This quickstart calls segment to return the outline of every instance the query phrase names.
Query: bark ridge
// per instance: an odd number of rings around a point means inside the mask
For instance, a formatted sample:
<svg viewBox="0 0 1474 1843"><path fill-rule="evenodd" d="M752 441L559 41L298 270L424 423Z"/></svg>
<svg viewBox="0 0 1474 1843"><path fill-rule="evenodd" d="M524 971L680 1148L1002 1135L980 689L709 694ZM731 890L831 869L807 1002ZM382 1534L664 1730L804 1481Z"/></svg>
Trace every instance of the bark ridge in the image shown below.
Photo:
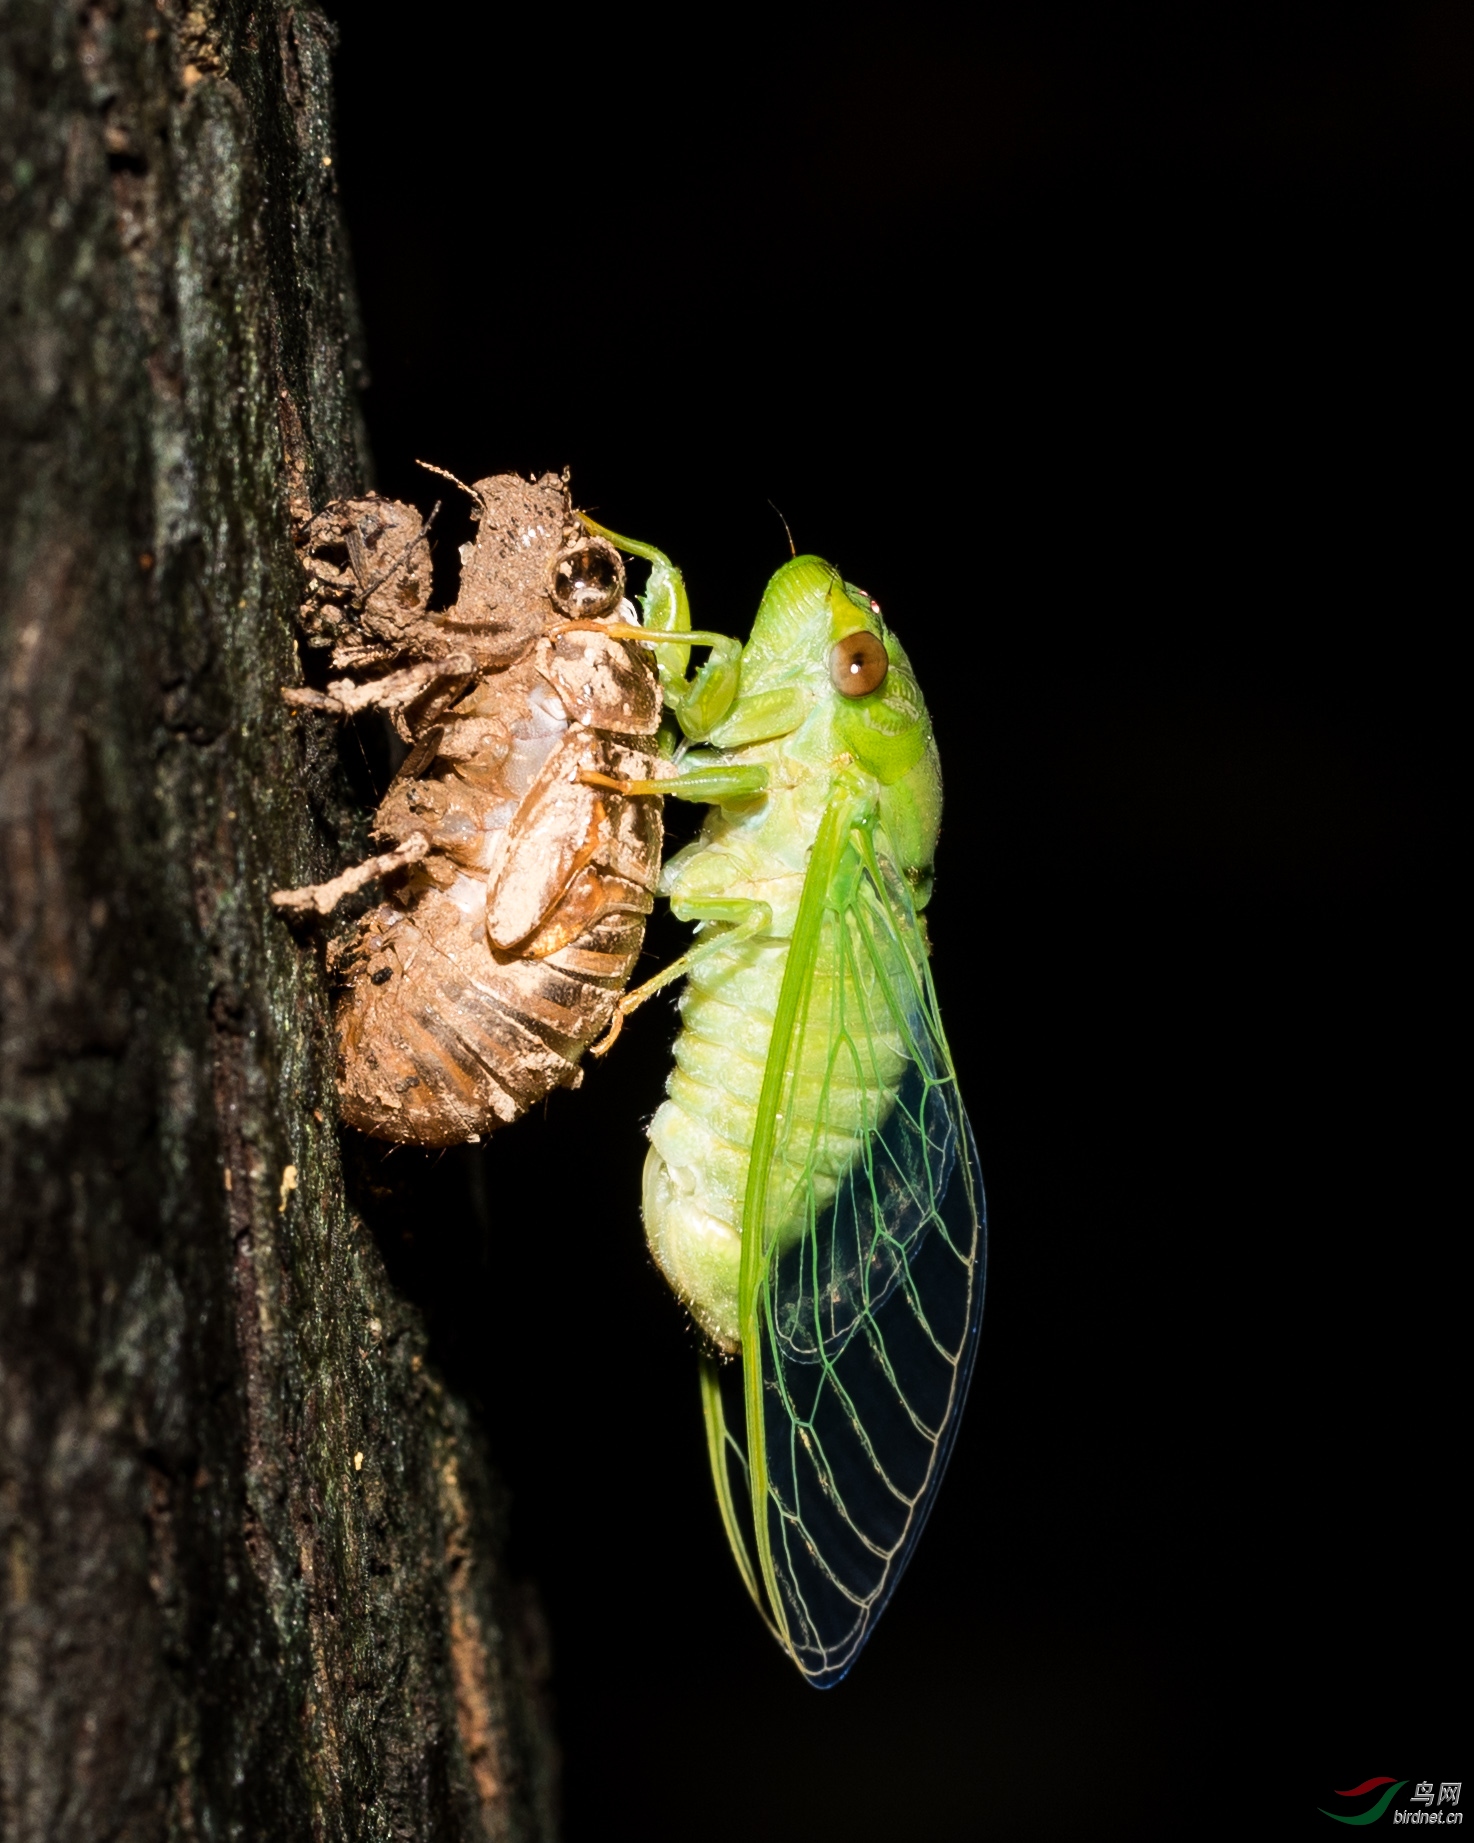
<svg viewBox="0 0 1474 1843"><path fill-rule="evenodd" d="M388 1283L374 1240L345 1202L333 1105L332 1043L319 963L269 907L270 890L333 874L356 845L330 738L286 712L278 688L299 678L292 618L303 593L292 524L313 506L366 488L357 332L332 160L328 23L309 6L138 0L7 0L0 23L0 495L4 594L0 660L0 1512L5 1627L0 1673L0 1837L11 1843L101 1838L533 1838L552 1834L551 1751L522 1607L497 1562L502 1510L467 1413L427 1368L421 1324Z"/></svg>

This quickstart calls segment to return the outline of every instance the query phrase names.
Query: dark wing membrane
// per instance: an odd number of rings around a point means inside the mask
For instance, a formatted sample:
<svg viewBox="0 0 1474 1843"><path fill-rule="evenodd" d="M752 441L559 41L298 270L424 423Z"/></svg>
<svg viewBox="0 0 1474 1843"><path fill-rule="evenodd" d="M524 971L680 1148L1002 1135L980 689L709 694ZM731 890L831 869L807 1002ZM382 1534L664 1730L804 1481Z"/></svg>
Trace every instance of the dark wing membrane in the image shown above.
<svg viewBox="0 0 1474 1843"><path fill-rule="evenodd" d="M770 1191L763 1243L769 1250L758 1302L762 1461L749 1469L766 1483L765 1579L786 1644L812 1683L828 1687L849 1669L909 1559L940 1482L968 1385L981 1313L985 1246L984 1198L975 1147L939 1019L922 934L905 884L888 859L883 838L855 834L826 917L811 984L791 1045L775 1169L802 1170L803 1178Z"/></svg>

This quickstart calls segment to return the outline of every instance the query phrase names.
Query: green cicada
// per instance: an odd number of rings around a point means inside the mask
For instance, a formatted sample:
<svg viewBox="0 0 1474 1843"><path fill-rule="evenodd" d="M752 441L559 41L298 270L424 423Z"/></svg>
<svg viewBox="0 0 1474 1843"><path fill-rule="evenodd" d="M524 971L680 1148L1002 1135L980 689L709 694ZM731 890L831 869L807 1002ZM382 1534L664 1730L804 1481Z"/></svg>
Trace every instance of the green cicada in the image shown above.
<svg viewBox="0 0 1474 1843"><path fill-rule="evenodd" d="M665 864L660 886L678 917L700 924L694 946L621 1002L614 1026L659 988L685 975L674 1072L649 1131L643 1214L653 1256L714 1347L702 1366L702 1395L714 1481L729 1541L749 1592L777 1639L812 1684L830 1686L849 1669L905 1567L939 1485L969 1381L981 1312L985 1239L982 1179L931 983L924 919L942 798L933 728L906 656L874 601L815 556L795 556L770 580L747 643L692 629L682 576L659 551L591 527L651 566L645 625L615 636L655 646L667 711L681 727L667 780L604 784L711 803L701 838ZM691 646L711 648L706 664L688 677Z"/></svg>

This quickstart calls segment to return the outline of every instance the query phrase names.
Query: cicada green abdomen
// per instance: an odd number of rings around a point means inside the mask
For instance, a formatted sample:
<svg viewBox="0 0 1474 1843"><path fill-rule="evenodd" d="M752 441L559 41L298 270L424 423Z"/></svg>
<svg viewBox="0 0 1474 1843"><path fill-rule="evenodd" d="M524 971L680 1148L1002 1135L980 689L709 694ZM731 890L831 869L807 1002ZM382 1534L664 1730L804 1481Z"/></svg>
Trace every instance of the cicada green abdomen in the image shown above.
<svg viewBox="0 0 1474 1843"><path fill-rule="evenodd" d="M698 842L668 861L660 883L676 914L702 924L695 947L670 970L620 1002L625 1013L680 970L688 974L668 1096L652 1121L644 1189L646 1233L657 1261L719 1353L740 1354L740 1366L706 1362L702 1387L714 1477L734 1555L760 1611L811 1683L831 1685L850 1667L903 1570L937 1491L969 1380L983 1298L984 1202L976 1155L930 980L923 922L940 814L940 775L930 723L907 657L873 601L816 558L797 557L772 579L745 649L726 642L690 684L665 669L666 700L696 744L665 791L716 801ZM689 624L675 575L658 555L649 625L684 634Z"/></svg>

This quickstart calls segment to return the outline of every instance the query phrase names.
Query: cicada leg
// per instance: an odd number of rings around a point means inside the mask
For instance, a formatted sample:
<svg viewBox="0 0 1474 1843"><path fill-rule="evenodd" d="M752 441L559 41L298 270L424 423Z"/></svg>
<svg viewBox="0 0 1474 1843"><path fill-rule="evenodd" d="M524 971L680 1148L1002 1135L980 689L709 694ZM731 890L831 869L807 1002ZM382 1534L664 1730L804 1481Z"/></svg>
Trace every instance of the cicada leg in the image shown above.
<svg viewBox="0 0 1474 1843"><path fill-rule="evenodd" d="M425 833L415 832L398 848L353 867L323 884L272 892L270 900L278 908L301 914L314 913L327 917L344 898L376 879L384 877L419 861L429 854L431 847Z"/></svg>
<svg viewBox="0 0 1474 1843"><path fill-rule="evenodd" d="M468 654L457 654L444 661L418 663L361 685L348 678L332 682L326 694L307 687L283 687L281 696L289 707L345 716L369 709L382 709L395 720L406 740L411 739L402 717L413 705L422 707L415 714L418 726L424 728L427 719L456 700L476 674L475 662Z"/></svg>
<svg viewBox="0 0 1474 1843"><path fill-rule="evenodd" d="M672 910L682 921L731 923L722 933L697 943L647 982L620 997L607 1034L589 1053L599 1057L608 1053L620 1035L624 1019L658 991L684 976L695 966L718 950L727 950L742 941L761 933L772 924L771 906L759 900L733 897L672 900ZM657 787L668 788L669 783L657 783Z"/></svg>
<svg viewBox="0 0 1474 1843"><path fill-rule="evenodd" d="M701 743L718 726L736 699L740 681L742 644L730 636L704 631L665 632L621 623L569 621L560 631L596 631L612 639L656 646L709 646L712 654L691 681L664 669L660 673L664 708L675 717L688 740Z"/></svg>
<svg viewBox="0 0 1474 1843"><path fill-rule="evenodd" d="M705 740L732 707L739 690L742 644L729 636L693 630L683 574L658 548L617 534L582 513L579 517L584 526L622 551L648 562L651 567L644 602L646 624L635 632L604 629L617 637L657 646L657 663L665 705L690 741ZM691 645L710 646L712 654L691 680L686 677Z"/></svg>
<svg viewBox="0 0 1474 1843"><path fill-rule="evenodd" d="M600 787L628 796L656 794L706 804L723 805L739 803L767 792L768 770L763 764L717 764L701 767L668 779L654 780L623 780L594 771L583 771L577 779L584 784Z"/></svg>

